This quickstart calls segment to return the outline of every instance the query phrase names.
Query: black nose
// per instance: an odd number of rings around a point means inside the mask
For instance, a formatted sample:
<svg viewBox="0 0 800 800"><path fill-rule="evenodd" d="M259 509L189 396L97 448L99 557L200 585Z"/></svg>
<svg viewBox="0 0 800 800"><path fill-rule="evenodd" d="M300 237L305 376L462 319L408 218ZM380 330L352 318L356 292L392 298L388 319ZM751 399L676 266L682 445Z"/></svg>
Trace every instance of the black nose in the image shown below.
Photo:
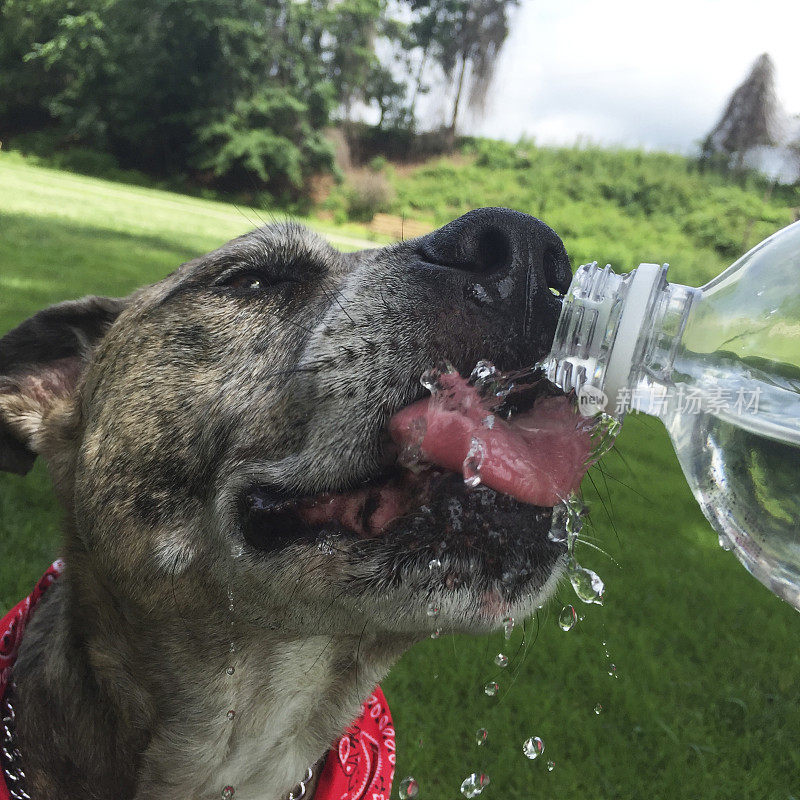
<svg viewBox="0 0 800 800"><path fill-rule="evenodd" d="M527 214L503 208L483 208L469 212L419 241L418 251L427 262L472 274L477 277L500 280L516 267L528 267L537 279L537 285L563 294L567 291L572 277L569 261L563 244L557 234L543 222Z"/></svg>
<svg viewBox="0 0 800 800"><path fill-rule="evenodd" d="M456 271L462 274L467 294L476 304L490 305L508 315L510 333L520 333L520 327L513 322L522 322L521 332L532 349L543 355L550 347L560 311L561 297L568 290L572 276L569 260L562 241L554 231L541 221L527 214L503 208L484 208L472 211L417 241L415 249L424 264Z"/></svg>

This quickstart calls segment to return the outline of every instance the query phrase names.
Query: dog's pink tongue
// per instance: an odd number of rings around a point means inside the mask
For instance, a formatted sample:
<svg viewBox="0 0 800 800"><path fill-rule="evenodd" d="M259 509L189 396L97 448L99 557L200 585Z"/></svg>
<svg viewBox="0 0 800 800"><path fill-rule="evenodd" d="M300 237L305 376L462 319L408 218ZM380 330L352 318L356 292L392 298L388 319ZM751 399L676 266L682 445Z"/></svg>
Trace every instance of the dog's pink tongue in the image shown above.
<svg viewBox="0 0 800 800"><path fill-rule="evenodd" d="M529 411L516 415L509 421L493 415L482 402L476 388L455 373L440 375L440 387L433 396L417 402L397 413L389 423L390 434L406 455L412 453L422 461L456 472L462 472L468 481L480 482L497 491L510 495L523 502L541 506L553 506L577 489L588 467L592 447L590 422L576 412L567 397L550 397L539 399Z"/></svg>

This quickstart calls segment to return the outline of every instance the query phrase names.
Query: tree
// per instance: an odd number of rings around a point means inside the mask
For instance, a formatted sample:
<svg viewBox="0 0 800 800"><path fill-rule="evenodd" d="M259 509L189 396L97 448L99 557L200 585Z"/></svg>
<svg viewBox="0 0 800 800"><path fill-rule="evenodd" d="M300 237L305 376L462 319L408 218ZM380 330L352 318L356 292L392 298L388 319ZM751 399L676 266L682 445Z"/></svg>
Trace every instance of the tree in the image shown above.
<svg viewBox="0 0 800 800"><path fill-rule="evenodd" d="M701 163L708 163L718 154L724 155L727 163L734 159L736 169L741 169L748 152L759 146L774 146L778 139L776 128L779 107L774 88L774 65L769 55L764 53L754 63L746 79L732 94L721 117L702 144Z"/></svg>
<svg viewBox="0 0 800 800"><path fill-rule="evenodd" d="M236 180L300 194L313 171L332 169L332 153L322 134L333 112L377 92L385 116L393 113L392 92L403 88L389 82L375 54L374 39L390 29L383 0L136 0L0 0L0 116L14 121L10 134L51 127L57 129L61 141L111 152L122 165L162 175L209 170L228 186Z"/></svg>
<svg viewBox="0 0 800 800"><path fill-rule="evenodd" d="M492 79L500 52L509 32L509 17L511 9L518 5L519 0L409 0L415 17L410 27L412 37L422 54L422 65L432 58L439 64L454 94L448 130L451 136L455 135L462 99L467 88L470 105L478 108L482 106ZM421 70L417 80L417 92L421 89Z"/></svg>

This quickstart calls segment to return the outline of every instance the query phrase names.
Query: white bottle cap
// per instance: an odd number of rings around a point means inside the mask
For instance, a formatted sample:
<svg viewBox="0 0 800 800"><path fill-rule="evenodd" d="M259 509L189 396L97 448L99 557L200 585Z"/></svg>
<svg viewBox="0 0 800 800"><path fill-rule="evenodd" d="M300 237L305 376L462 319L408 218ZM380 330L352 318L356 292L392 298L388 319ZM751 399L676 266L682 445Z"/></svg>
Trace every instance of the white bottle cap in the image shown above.
<svg viewBox="0 0 800 800"><path fill-rule="evenodd" d="M583 389L599 390L605 397L605 410L612 414L627 406L621 393L628 387L631 371L643 329L649 324L656 289L665 284L666 265L644 263L628 274L618 275L608 266L600 268L595 263L579 267L565 297L550 356L543 364L549 379L566 391L574 390L580 396Z"/></svg>

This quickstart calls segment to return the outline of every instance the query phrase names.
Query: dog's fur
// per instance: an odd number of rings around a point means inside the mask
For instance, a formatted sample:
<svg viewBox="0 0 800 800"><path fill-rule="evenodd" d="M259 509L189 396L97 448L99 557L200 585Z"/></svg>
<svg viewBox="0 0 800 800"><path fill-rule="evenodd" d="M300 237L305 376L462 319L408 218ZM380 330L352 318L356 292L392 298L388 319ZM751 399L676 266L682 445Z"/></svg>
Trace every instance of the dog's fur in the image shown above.
<svg viewBox="0 0 800 800"><path fill-rule="evenodd" d="M217 799L226 783L235 786L237 800L282 798L356 715L361 702L404 650L432 631L425 605L434 600L442 609L434 624L450 631L484 632L497 628L505 614L523 617L545 598L557 579L564 553L546 538L550 510L525 508L482 487L467 496L452 482L379 538L360 538L341 530L308 532L281 513L249 514L247 499L254 491L280 509L280 498L351 488L380 475L396 457L385 432L388 418L423 394L419 374L443 358L465 373L482 357L510 370L533 364L550 348L562 293L570 282L569 262L558 236L532 217L504 210L483 208L420 240L344 255L301 226L279 223L243 236L125 299L86 298L45 309L0 340L0 468L25 473L37 454L46 459L66 518L65 575L47 592L26 633L16 668L19 742L35 800ZM447 524L455 504L474 531ZM434 556L444 563L440 572L427 568Z"/></svg>

